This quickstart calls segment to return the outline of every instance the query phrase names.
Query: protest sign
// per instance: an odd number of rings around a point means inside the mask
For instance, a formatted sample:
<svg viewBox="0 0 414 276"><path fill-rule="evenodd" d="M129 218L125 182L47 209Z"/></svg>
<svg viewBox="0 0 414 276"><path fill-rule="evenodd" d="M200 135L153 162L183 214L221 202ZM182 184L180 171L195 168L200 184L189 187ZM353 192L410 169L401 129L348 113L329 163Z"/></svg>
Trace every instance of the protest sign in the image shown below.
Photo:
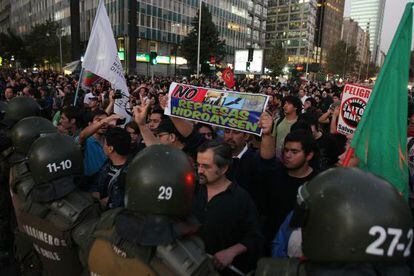
<svg viewBox="0 0 414 276"><path fill-rule="evenodd" d="M372 89L358 85L352 84L346 84L343 90L339 116L338 121L337 131L342 134L346 135L353 134L358 124L361 119L365 109L367 103L371 94Z"/></svg>
<svg viewBox="0 0 414 276"><path fill-rule="evenodd" d="M169 104L165 111L166 115L177 117L223 127L254 134L260 136L262 131L258 125L260 117L266 106L269 99L266 95L259 94L241 93L230 91L198 87L176 83L172 83L169 90L168 99Z"/></svg>

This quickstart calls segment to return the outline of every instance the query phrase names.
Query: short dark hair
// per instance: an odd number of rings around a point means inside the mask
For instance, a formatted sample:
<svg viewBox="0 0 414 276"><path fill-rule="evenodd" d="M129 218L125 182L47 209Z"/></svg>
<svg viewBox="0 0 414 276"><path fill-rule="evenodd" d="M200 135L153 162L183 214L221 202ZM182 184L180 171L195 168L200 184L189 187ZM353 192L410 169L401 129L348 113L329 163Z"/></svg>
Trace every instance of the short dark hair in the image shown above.
<svg viewBox="0 0 414 276"><path fill-rule="evenodd" d="M141 133L140 132L139 128L136 122L132 121L128 122L124 127L125 131L127 129L125 128L130 128L134 130L136 134L137 133Z"/></svg>
<svg viewBox="0 0 414 276"><path fill-rule="evenodd" d="M315 99L311 97L308 98L304 101L306 102L307 101L308 103L309 101L312 107L316 107L317 103Z"/></svg>
<svg viewBox="0 0 414 276"><path fill-rule="evenodd" d="M108 146L112 146L117 154L124 156L128 156L130 149L131 138L129 133L124 129L117 127L113 127L108 129L105 135L106 142Z"/></svg>
<svg viewBox="0 0 414 276"><path fill-rule="evenodd" d="M62 110L62 114L66 114L65 115L69 120L74 119L79 120L80 116L79 118L80 109L73 106L68 106Z"/></svg>
<svg viewBox="0 0 414 276"><path fill-rule="evenodd" d="M210 149L214 152L214 156L213 159L218 168L222 168L226 166L230 166L232 163L232 156L233 158L231 146L224 142L220 142L213 140L211 141L207 141L201 145L198 149L198 153L203 153Z"/></svg>
<svg viewBox="0 0 414 276"><path fill-rule="evenodd" d="M291 132L299 130L304 130L310 133L312 133L311 129L311 125L307 122L303 120L298 120L291 126L290 130Z"/></svg>
<svg viewBox="0 0 414 276"><path fill-rule="evenodd" d="M155 107L153 108L155 109L152 109L149 115L150 116L152 114L160 114L161 116L162 121L163 119L168 118L168 116L164 114L164 110L161 107L157 106Z"/></svg>
<svg viewBox="0 0 414 276"><path fill-rule="evenodd" d="M297 115L301 114L302 108L302 104L301 100L297 97L295 96L289 95L283 98L283 104L287 102L293 105L296 109L296 113Z"/></svg>
<svg viewBox="0 0 414 276"><path fill-rule="evenodd" d="M305 113L304 113L299 116L298 121L302 121L305 122L311 126L315 126L317 130L318 129L319 129L318 115L316 112L310 111Z"/></svg>
<svg viewBox="0 0 414 276"><path fill-rule="evenodd" d="M318 151L318 147L316 142L314 138L310 132L309 134L309 131L303 129L299 129L291 132L287 135L284 141L284 146L288 142L297 142L301 143L303 149L306 155L312 152L316 154Z"/></svg>
<svg viewBox="0 0 414 276"><path fill-rule="evenodd" d="M95 118L96 117L101 115L105 115L108 116L108 114L103 110L99 109L95 111L91 114L90 120L91 118L91 123Z"/></svg>
<svg viewBox="0 0 414 276"><path fill-rule="evenodd" d="M159 134L160 133L165 132L171 134L175 134L179 140L180 138L181 140L182 136L175 126L171 119L168 117L163 119L162 119L159 125L155 130L155 133Z"/></svg>
<svg viewBox="0 0 414 276"><path fill-rule="evenodd" d="M195 130L198 132L202 127L206 127L207 128L211 131L212 135L212 138L215 139L216 137L216 132L215 132L213 127L211 125L203 123L198 123L196 124L195 125Z"/></svg>

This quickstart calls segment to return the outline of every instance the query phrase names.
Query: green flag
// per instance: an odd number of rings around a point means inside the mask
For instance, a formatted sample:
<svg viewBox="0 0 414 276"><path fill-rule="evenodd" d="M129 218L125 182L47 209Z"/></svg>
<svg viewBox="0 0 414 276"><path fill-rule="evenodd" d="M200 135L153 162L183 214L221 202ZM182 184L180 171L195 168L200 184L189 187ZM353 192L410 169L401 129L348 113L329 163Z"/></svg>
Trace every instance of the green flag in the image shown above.
<svg viewBox="0 0 414 276"><path fill-rule="evenodd" d="M408 97L407 88L409 77L409 69L411 57L412 30L413 20L413 3L408 3L397 30L380 73L376 82L362 118L358 125L351 143L351 147L355 150L355 154L360 160L359 167L364 170L375 174L384 178L407 197L408 193L408 171L406 146L407 136L407 121Z"/></svg>

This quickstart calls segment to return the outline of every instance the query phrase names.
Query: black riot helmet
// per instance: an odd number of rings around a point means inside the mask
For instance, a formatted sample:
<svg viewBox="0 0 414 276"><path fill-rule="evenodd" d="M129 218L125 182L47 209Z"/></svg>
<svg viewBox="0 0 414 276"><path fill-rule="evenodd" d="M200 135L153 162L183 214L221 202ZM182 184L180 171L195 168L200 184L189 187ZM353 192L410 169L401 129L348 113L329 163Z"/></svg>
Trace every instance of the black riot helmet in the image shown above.
<svg viewBox="0 0 414 276"><path fill-rule="evenodd" d="M46 183L66 177L78 176L83 174L83 158L81 150L78 144L74 141L72 137L57 133L44 136L37 139L32 145L28 154L28 161L30 170L32 174L32 177L36 185L40 185Z"/></svg>
<svg viewBox="0 0 414 276"><path fill-rule="evenodd" d="M0 120L3 120L4 117L6 112L7 104L6 102L2 101L0 101Z"/></svg>
<svg viewBox="0 0 414 276"><path fill-rule="evenodd" d="M34 99L27 97L18 96L11 99L7 106L4 118L0 123L4 125L9 128L11 127L20 120L27 117L40 115L40 111L41 111L40 107Z"/></svg>
<svg viewBox="0 0 414 276"><path fill-rule="evenodd" d="M52 123L52 122L46 119L41 117L36 117L34 116L25 118L16 123L12 128L9 134L16 152L24 154L27 154L29 150L32 143L38 138L43 135L53 133L57 133L57 129Z"/></svg>
<svg viewBox="0 0 414 276"><path fill-rule="evenodd" d="M194 189L194 170L186 154L182 151L166 145L153 145L140 152L133 160L129 166L126 178L125 206L127 210L136 211L144 214L159 215L178 217L185 217L190 213Z"/></svg>
<svg viewBox="0 0 414 276"><path fill-rule="evenodd" d="M307 211L307 217L302 227L303 251L305 256L314 262L334 262L347 263L376 262L403 263L410 255L410 249L413 238L413 223L408 204L397 190L386 181L374 175L355 168L334 168L321 173L312 180L299 188L298 195L298 201Z"/></svg>

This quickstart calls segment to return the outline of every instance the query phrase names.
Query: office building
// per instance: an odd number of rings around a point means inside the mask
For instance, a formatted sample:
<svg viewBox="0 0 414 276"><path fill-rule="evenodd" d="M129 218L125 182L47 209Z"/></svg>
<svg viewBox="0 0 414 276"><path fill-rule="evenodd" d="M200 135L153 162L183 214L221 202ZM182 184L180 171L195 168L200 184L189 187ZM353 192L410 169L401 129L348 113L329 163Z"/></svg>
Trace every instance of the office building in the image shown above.
<svg viewBox="0 0 414 276"><path fill-rule="evenodd" d="M139 74L148 74L149 51L158 51L158 65L153 67L156 74L173 74L175 62L185 66L185 60L179 56L175 60L174 52L180 42L192 28L192 22L197 13L199 4L198 0L145 0L141 1L131 0L104 0L117 42L120 57L125 67L129 67L130 74L134 71ZM267 6L267 0L204 0L211 13L221 38L226 41L226 55L225 62L233 62L234 49L245 49L249 47L260 48L264 47L265 37ZM49 19L59 22L63 29L64 34L70 35L70 0L47 0L43 1L27 0L16 0L11 3L11 27L19 34L24 34L30 31L30 27L37 23L42 23ZM92 26L99 0L79 0L80 20L80 38L83 50L85 50ZM137 63L135 67L134 58Z"/></svg>
<svg viewBox="0 0 414 276"><path fill-rule="evenodd" d="M357 54L357 59L360 64L364 64L366 65L369 61L370 57L369 42L369 35L360 27L358 23L349 17L344 17L341 38L348 46L355 46Z"/></svg>
<svg viewBox="0 0 414 276"><path fill-rule="evenodd" d="M384 15L385 5L385 0L352 0L351 7L350 17L356 21L359 25L365 32L369 33L370 41L371 61L378 65L380 53L380 48L382 27Z"/></svg>
<svg viewBox="0 0 414 276"><path fill-rule="evenodd" d="M315 61L314 56L314 48L317 8L317 0L270 0L269 2L266 27L266 48L271 48L278 44L282 45L286 52L289 64L310 63Z"/></svg>
<svg viewBox="0 0 414 276"><path fill-rule="evenodd" d="M326 58L329 51L336 43L340 41L341 37L342 23L344 11L345 0L318 0L317 7L317 17L315 39L315 58L317 63L323 66L326 62Z"/></svg>
<svg viewBox="0 0 414 276"><path fill-rule="evenodd" d="M10 0L0 0L0 33L6 33L7 31L10 27L10 9L11 5Z"/></svg>

